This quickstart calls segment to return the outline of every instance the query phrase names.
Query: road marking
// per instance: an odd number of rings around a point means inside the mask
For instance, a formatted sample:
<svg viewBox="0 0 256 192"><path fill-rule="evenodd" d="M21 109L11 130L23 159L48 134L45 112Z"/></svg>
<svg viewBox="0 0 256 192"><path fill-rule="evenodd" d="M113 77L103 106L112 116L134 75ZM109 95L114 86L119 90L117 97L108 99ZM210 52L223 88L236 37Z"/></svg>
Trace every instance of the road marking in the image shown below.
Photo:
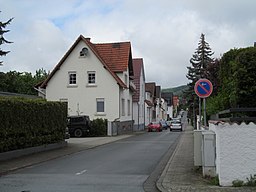
<svg viewBox="0 0 256 192"><path fill-rule="evenodd" d="M77 175L81 175L85 173L86 172L88 171L86 170L82 170L82 171L75 174L75 175L79 176Z"/></svg>

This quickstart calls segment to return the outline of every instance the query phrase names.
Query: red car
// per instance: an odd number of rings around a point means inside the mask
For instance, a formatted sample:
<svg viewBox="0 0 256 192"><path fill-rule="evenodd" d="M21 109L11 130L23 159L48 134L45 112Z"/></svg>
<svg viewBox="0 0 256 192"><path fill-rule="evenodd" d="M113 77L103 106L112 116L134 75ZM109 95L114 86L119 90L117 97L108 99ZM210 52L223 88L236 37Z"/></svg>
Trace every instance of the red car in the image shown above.
<svg viewBox="0 0 256 192"><path fill-rule="evenodd" d="M148 132L157 131L158 132L162 131L162 124L161 126L160 122L150 122L152 123L148 124L147 128L148 126Z"/></svg>

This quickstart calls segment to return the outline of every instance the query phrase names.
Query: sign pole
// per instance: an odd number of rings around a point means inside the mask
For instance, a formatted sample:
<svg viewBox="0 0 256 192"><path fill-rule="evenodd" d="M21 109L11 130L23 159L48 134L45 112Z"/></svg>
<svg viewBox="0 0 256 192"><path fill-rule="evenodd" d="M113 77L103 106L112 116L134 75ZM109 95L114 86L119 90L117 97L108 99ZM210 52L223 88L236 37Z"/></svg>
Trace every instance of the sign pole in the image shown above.
<svg viewBox="0 0 256 192"><path fill-rule="evenodd" d="M207 126L206 123L206 100L207 99L203 98L204 108L204 126L206 127Z"/></svg>
<svg viewBox="0 0 256 192"><path fill-rule="evenodd" d="M204 122L204 126L206 126L206 103L205 98L210 96L213 90L213 87L211 82L207 79L200 79L195 83L194 90L197 95L198 95L199 99L199 131L201 128L201 115L202 111L201 102L201 98L203 98L204 108L203 107Z"/></svg>
<svg viewBox="0 0 256 192"><path fill-rule="evenodd" d="M199 96L199 125L198 130L201 130L201 98Z"/></svg>

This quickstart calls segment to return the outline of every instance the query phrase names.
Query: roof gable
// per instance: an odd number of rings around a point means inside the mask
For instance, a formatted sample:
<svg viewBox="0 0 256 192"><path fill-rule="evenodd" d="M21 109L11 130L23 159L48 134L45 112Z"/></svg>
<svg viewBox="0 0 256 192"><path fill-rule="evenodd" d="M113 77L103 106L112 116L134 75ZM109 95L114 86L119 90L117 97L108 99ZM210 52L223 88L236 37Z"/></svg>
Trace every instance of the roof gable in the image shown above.
<svg viewBox="0 0 256 192"><path fill-rule="evenodd" d="M153 82L149 83L146 83L145 86L145 90L146 92L150 92L152 97L155 97L155 90L156 84Z"/></svg>
<svg viewBox="0 0 256 192"><path fill-rule="evenodd" d="M109 43L101 44L94 44L90 42L90 38L86 38L81 35L80 35L71 47L55 67L46 80L42 83L40 87L45 88L50 80L53 76L60 68L61 66L74 49L80 41L83 41L92 51L101 62L104 66L106 70L108 70L120 86L124 88L128 88L124 83L115 73L116 72L121 72L129 70L129 75L133 75L132 59L131 50L131 46L130 42Z"/></svg>
<svg viewBox="0 0 256 192"><path fill-rule="evenodd" d="M138 102L139 101L140 91L140 83L141 85L140 78L141 72L143 72L143 78L144 78L143 61L143 59L141 58L135 58L137 59L133 59L133 63L134 77L133 75L134 80L133 81L136 87L136 91L134 95L133 96L133 100L134 102Z"/></svg>

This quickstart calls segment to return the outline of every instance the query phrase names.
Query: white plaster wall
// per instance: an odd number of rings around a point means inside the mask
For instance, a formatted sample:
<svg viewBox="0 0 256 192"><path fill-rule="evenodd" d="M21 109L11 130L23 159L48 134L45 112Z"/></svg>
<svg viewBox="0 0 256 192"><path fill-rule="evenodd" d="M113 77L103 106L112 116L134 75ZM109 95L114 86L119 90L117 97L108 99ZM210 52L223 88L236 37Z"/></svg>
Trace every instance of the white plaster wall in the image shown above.
<svg viewBox="0 0 256 192"><path fill-rule="evenodd" d="M120 89L120 96L119 100L120 106L120 121L131 121L132 119L132 115L133 111L132 107L133 107L132 97L132 93L130 89ZM125 75L127 75L127 85L129 88L129 75L128 71L125 71L125 72L117 74L120 79L124 82L125 82ZM122 112L122 99L126 100L125 101L125 114L123 117ZM128 113L128 100L130 100L130 116Z"/></svg>
<svg viewBox="0 0 256 192"><path fill-rule="evenodd" d="M137 110L139 110L139 106L141 106L137 103L139 102L133 102L133 113L134 127L137 128L138 124L138 117L139 119L138 114L142 112Z"/></svg>
<svg viewBox="0 0 256 192"><path fill-rule="evenodd" d="M145 81L143 75L143 69L141 70L140 79L140 89L139 98L139 102L135 103L134 101L133 106L133 114L134 126L137 127L139 123L139 130L143 130L145 126L145 93Z"/></svg>
<svg viewBox="0 0 256 192"><path fill-rule="evenodd" d="M167 102L165 102L162 104L162 108L165 110L162 110L162 119L167 120Z"/></svg>
<svg viewBox="0 0 256 192"><path fill-rule="evenodd" d="M100 118L105 118L111 121L119 117L119 87L116 81L108 71L104 68L102 64L85 43L81 41L74 49L69 56L64 62L60 68L48 83L46 90L46 96L47 100L56 101L63 99L67 99L69 108L68 113L70 115L77 115L78 110L81 115L89 115L91 119ZM105 114L97 115L96 110L96 98L105 98ZM77 87L68 87L68 71L76 71L77 77ZM87 86L87 71L96 71L96 86ZM87 58L79 58L79 53L83 47L87 47L89 50Z"/></svg>
<svg viewBox="0 0 256 192"><path fill-rule="evenodd" d="M172 118L173 118L173 106L167 106L167 114L169 114L169 117Z"/></svg>
<svg viewBox="0 0 256 192"><path fill-rule="evenodd" d="M245 181L246 183L246 178L250 178L250 175L256 174L256 125L253 123L248 124L242 123L241 125L235 124L231 124L231 125L227 123L223 124L219 123L218 125L210 122L209 129L215 132L216 136L216 171L219 176L220 186L232 186L232 181L236 180L236 179Z"/></svg>
<svg viewBox="0 0 256 192"><path fill-rule="evenodd" d="M145 102L145 126L147 126L151 121L152 123L152 111L153 113L152 107L148 106ZM152 102L152 98L150 97L150 93L148 92L146 92L145 95L146 100L148 100Z"/></svg>
<svg viewBox="0 0 256 192"><path fill-rule="evenodd" d="M156 108L156 121L160 121L162 118L161 112L160 105L161 100L158 98L156 98L157 103Z"/></svg>

